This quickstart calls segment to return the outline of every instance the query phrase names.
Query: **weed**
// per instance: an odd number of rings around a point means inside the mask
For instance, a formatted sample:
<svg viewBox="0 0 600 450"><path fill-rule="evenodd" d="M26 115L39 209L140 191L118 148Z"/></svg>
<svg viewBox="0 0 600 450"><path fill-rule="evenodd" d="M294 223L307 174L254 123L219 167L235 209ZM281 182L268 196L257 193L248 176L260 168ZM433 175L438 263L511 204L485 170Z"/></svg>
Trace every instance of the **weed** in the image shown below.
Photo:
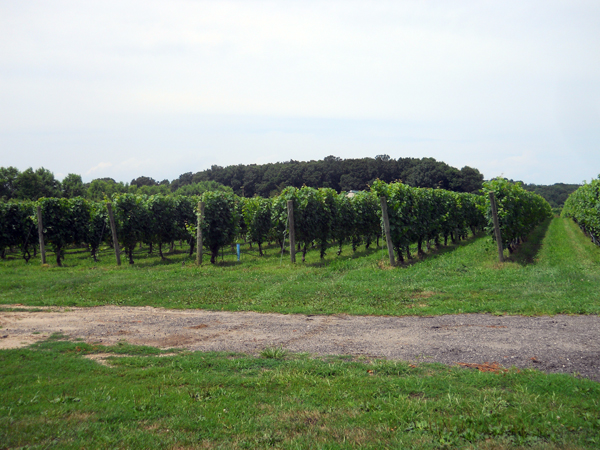
<svg viewBox="0 0 600 450"><path fill-rule="evenodd" d="M260 353L260 354L263 358L272 359L281 359L285 357L288 353L288 351L279 345L278 347L267 347L263 349Z"/></svg>

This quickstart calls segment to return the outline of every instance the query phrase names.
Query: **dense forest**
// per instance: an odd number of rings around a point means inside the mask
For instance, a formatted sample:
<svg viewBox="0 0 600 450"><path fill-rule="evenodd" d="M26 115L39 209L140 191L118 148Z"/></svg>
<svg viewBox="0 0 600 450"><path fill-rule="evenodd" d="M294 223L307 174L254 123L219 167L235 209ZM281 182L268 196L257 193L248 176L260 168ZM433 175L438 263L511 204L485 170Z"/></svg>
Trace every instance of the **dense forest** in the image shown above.
<svg viewBox="0 0 600 450"><path fill-rule="evenodd" d="M171 181L165 179L159 182L148 176L141 176L128 183L118 182L111 178L99 178L84 184L80 175L68 174L62 182L56 179L51 171L43 168L20 171L14 167L0 167L0 199L5 201L10 199L33 200L43 197L59 197L70 198L79 196L98 201L117 193L199 195L207 191L228 191L247 198L256 195L267 197L275 196L288 186L297 187L332 188L338 191L362 190L378 179L386 182L401 181L409 186L439 188L459 192L477 192L482 186L483 176L477 169L466 166L460 170L433 158L402 158L394 159L387 155L380 155L373 158L347 159L332 156L316 161L290 161L265 164L236 165L224 167L214 165L209 169L194 173L188 172ZM572 185L559 183L551 186L524 184L525 189L540 194L555 208L560 208L566 199L579 185Z"/></svg>
<svg viewBox="0 0 600 450"><path fill-rule="evenodd" d="M287 162L273 163L258 165L213 166L209 169L195 173L185 173L171 183L173 188L204 181L215 181L232 188L236 194L250 197L256 194L267 197L277 194L287 186L300 187L304 185L317 188L326 187L339 191L362 190L377 179L387 182L399 180L413 187L436 187L459 192L475 192L481 188L484 176L476 169L465 166L460 170L432 158L400 158L396 160L386 155L379 155L374 158L344 159L330 155L323 160L302 162L291 160ZM132 184L140 182L133 179Z"/></svg>
<svg viewBox="0 0 600 450"><path fill-rule="evenodd" d="M556 183L552 185L523 184L524 189L535 193L545 198L551 206L552 208L559 209L562 207L569 195L579 188L582 185L576 184L572 184Z"/></svg>

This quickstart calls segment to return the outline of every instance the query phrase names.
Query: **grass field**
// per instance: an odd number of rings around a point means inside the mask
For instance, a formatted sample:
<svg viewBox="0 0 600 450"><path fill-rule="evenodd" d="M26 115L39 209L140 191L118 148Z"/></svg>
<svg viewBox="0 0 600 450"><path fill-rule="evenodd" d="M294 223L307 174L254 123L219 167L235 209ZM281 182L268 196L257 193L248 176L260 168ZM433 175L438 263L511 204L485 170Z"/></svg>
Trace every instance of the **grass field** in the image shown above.
<svg viewBox="0 0 600 450"><path fill-rule="evenodd" d="M122 343L111 348L57 337L22 349L0 351L0 448L349 448L600 449L600 384L571 376L512 369L485 373L476 370L432 364L410 365L404 362L290 354L280 349L266 349L260 357L239 354L172 352ZM332 249L324 261L319 260L317 251L310 253L306 263L291 264L272 247L263 259L245 247L241 263L228 253L218 265L196 267L182 251L169 256L168 262L139 250L134 266L117 267L108 248L97 264L83 251L71 250L63 268L26 264L15 257L0 262L0 304L91 306L105 304L311 313L422 315L480 312L499 314L599 314L600 250L591 244L572 222L556 218L543 224L508 262L499 265L494 243L481 235L436 251L403 267L390 268L384 250L362 250L353 256L347 247L339 258ZM100 353L108 354L107 366L85 357Z"/></svg>
<svg viewBox="0 0 600 450"><path fill-rule="evenodd" d="M100 263L94 263L85 251L73 250L67 254L64 268L52 267L42 268L38 261L27 264L16 256L0 262L0 304L84 306L117 305L264 311L269 312L323 314L428 315L479 312L499 314L598 314L600 310L600 249L592 245L572 221L556 218L540 226L509 262L498 264L495 246L489 237L477 237L446 247L404 267L390 268L385 250L361 248L355 255L347 247L339 258L331 248L324 261L319 260L318 251L309 252L306 263L291 264L287 253L282 257L276 248L267 249L267 256L260 258L245 246L241 261L228 251L218 265L196 267L184 251L168 256L168 262L147 254L147 249L138 250L135 264L117 267L109 249L103 250Z"/></svg>
<svg viewBox="0 0 600 450"><path fill-rule="evenodd" d="M335 357L314 359L307 355L286 355L274 350L264 352L262 357L235 354L181 353L162 357L157 349L119 345L109 348L55 338L28 348L0 351L0 447L5 448L174 448L397 448L406 449L469 448L500 449L517 448L562 449L598 448L600 444L600 384L564 375L548 375L529 370L493 373L429 364L409 367L408 363ZM98 352L109 353L108 367L84 357Z"/></svg>

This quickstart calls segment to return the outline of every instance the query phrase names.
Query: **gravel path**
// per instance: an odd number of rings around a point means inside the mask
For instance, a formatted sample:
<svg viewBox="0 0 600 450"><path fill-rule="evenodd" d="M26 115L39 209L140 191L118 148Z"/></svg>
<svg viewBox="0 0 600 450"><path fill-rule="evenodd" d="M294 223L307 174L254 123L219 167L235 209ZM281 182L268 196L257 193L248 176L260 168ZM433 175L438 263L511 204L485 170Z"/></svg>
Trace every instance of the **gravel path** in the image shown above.
<svg viewBox="0 0 600 450"><path fill-rule="evenodd" d="M474 314L420 317L351 316L347 315L315 316L193 310L171 310L147 307L106 307L89 308L46 308L41 312L0 312L0 349L28 345L57 332L92 343L113 344L120 340L163 348L180 347L195 351L229 351L256 353L268 346L281 346L292 352L309 352L315 354L346 354L412 361L439 362L444 364L497 362L505 367L534 368L549 372L576 373L600 383L600 316L569 316L559 315L551 317L496 316L484 314ZM3 305L7 307L29 309L20 305Z"/></svg>

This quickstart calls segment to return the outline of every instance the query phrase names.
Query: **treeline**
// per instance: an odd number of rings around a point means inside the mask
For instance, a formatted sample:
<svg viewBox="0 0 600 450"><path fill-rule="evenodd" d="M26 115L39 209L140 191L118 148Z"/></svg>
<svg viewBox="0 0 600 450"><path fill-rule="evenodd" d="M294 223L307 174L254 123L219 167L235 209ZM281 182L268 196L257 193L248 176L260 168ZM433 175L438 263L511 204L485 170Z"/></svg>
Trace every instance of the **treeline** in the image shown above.
<svg viewBox="0 0 600 450"><path fill-rule="evenodd" d="M101 200L105 198L110 198L114 195L127 193L145 195L200 195L208 191L216 191L233 192L232 189L214 181L204 181L187 185L174 189L168 179L158 183L147 177L140 177L138 182L129 184L115 181L111 178L103 178L95 179L89 183L83 183L81 176L76 174L68 174L62 182L56 179L53 173L43 167L36 170L29 168L22 172L14 167L0 167L0 201L17 200L37 200L41 198L73 198L80 197L90 200Z"/></svg>
<svg viewBox="0 0 600 450"><path fill-rule="evenodd" d="M62 182L55 179L53 173L43 168L35 170L30 168L22 172L13 167L0 167L0 202L12 199L33 200L44 197L70 198L81 197L91 200L101 200L117 194L129 193L145 195L200 195L208 191L231 192L243 197L258 195L262 197L276 196L289 186L299 188L303 186L331 188L337 192L367 189L377 178L386 182L401 181L408 186L438 188L459 192L476 192L482 187L483 175L476 169L466 166L459 170L433 158L400 158L395 160L386 155L381 155L374 158L344 159L331 156L319 161L292 161L259 165L213 166L209 169L195 173L189 172L172 181L165 179L159 182L148 176L141 176L128 183L118 182L111 178L98 178L89 183L83 183L81 176L76 174L68 174ZM560 209L568 196L581 185L557 183L552 185L523 184L524 189L538 194L545 198L555 210Z"/></svg>
<svg viewBox="0 0 600 450"><path fill-rule="evenodd" d="M361 243L367 247L382 235L382 213L380 200L384 198L388 213L393 247L399 260L411 258L410 245L416 243L419 255L424 252L423 248L460 239L485 227L490 228L489 201L486 196L427 188L416 188L400 183L387 183L377 179L370 190L348 195L329 188L286 187L279 196L244 198L229 192L208 191L201 196L147 196L128 193L114 195L110 204L113 208L118 242L133 264L133 251L139 243L149 244L150 252L155 247L163 258L162 246L179 240L188 242L190 256L194 251L199 201L204 205L201 223L204 247L211 252L211 263L215 262L220 248L241 240L255 242L261 255L263 242L278 242L283 251L289 227L287 203L293 204L296 241L303 260L309 248L318 248L322 259L328 248L335 246L339 255L344 244L351 244L354 252ZM38 217L35 210L40 209L44 242L50 245L56 256L57 264L61 265L66 246L86 244L94 260L102 243L113 245L108 218L108 201L96 202L77 197L72 199L60 198L43 198L38 201L0 203L0 248L3 258L6 247L19 247L27 261L38 246ZM496 192L504 246L511 249L517 239L521 239L550 214L550 206L542 198L499 178L485 184L484 189Z"/></svg>
<svg viewBox="0 0 600 450"><path fill-rule="evenodd" d="M159 182L148 176L140 176L129 183L117 182L111 178L94 179L91 183L83 183L81 175L68 174L62 182L56 179L53 173L43 167L36 170L29 168L22 172L14 167L0 167L0 200L36 200L43 197L68 198L81 197L96 201L116 194L127 193L150 195L200 195L209 190L230 191L242 197L251 197L255 195L270 197L277 195L289 186L296 187L332 188L337 192L365 189L377 179L387 182L400 181L414 187L429 187L461 192L475 192L482 187L483 176L478 170L466 166L459 170L432 158L400 158L396 160L381 154L375 158L345 159L331 156L319 161L292 161L257 165L213 166L209 169L194 173L190 172L183 174L171 182L165 179Z"/></svg>
<svg viewBox="0 0 600 450"><path fill-rule="evenodd" d="M561 216L571 218L577 223L584 233L588 235L595 244L600 246L600 176L596 179L592 180L591 183L587 183L578 188L573 194L571 194L565 203Z"/></svg>
<svg viewBox="0 0 600 450"><path fill-rule="evenodd" d="M396 160L386 155L380 155L373 158L347 159L331 156L319 161L293 161L264 164L237 165L224 167L214 165L209 169L194 173L190 172L183 174L171 183L172 189L204 181L214 181L232 188L235 194L246 197L254 196L269 197L279 194L288 186L299 188L305 185L316 188L331 188L337 192L366 189L377 179L387 182L401 181L408 186L438 188L459 192L476 192L482 187L483 175L476 169L466 166L459 170L433 158L400 158ZM132 184L149 183L148 177L142 177L132 180Z"/></svg>
<svg viewBox="0 0 600 450"><path fill-rule="evenodd" d="M582 185L578 184L572 184L556 183L552 185L545 185L527 184L523 183L523 188L528 191L533 192L543 197L550 205L553 209L558 210L562 208L565 202L570 195Z"/></svg>

